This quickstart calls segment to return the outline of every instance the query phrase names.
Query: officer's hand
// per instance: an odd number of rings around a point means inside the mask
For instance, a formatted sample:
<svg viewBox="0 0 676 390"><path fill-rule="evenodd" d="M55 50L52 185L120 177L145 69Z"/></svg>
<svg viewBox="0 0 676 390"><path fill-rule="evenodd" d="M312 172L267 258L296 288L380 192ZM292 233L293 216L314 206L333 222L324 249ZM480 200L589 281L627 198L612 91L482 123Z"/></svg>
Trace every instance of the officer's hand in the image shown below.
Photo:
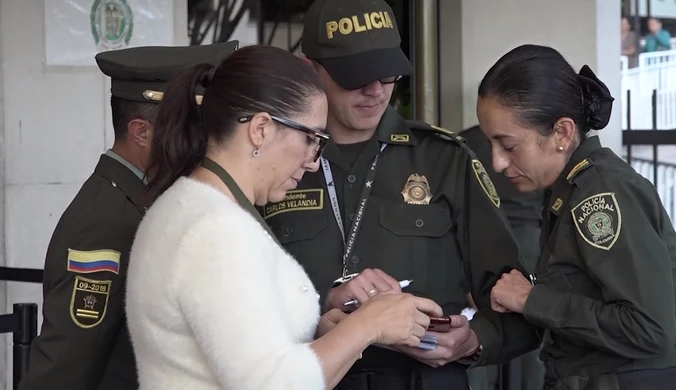
<svg viewBox="0 0 676 390"><path fill-rule="evenodd" d="M316 338L320 337L327 333L332 329L340 322L349 315L340 310L336 309L332 309L320 317L319 324L318 323Z"/></svg>
<svg viewBox="0 0 676 390"><path fill-rule="evenodd" d="M442 333L427 331L426 338L436 339L437 343L436 348L432 350L425 350L418 348L399 346L397 349L432 367L439 367L467 356L471 355L478 349L480 344L476 335L469 325L469 322L465 316L461 315L453 315L449 317L452 319L450 332Z"/></svg>
<svg viewBox="0 0 676 390"><path fill-rule="evenodd" d="M526 302L533 286L518 270L513 270L509 273L503 274L491 291L491 305L493 310L505 312L510 311L518 313L522 313Z"/></svg>
<svg viewBox="0 0 676 390"><path fill-rule="evenodd" d="M372 297L379 293L388 292L402 292L397 280L388 275L380 269L365 269L357 276L348 282L330 290L327 296L326 303L326 309L331 309L336 308L342 310L349 311L368 301ZM354 299L359 302L352 307L345 307L344 303Z"/></svg>

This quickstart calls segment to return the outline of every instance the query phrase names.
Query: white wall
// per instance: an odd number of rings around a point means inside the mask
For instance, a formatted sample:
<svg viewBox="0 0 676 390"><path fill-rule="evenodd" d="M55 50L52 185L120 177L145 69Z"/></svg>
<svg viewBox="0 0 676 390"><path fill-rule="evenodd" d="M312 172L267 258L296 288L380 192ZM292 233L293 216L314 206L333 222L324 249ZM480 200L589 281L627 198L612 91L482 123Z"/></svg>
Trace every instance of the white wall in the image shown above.
<svg viewBox="0 0 676 390"><path fill-rule="evenodd" d="M4 148L4 89L2 64L4 63L3 56L2 25L3 26L1 17L0 20L0 205L4 205L4 181L5 177L4 172L4 153L1 152ZM5 367L7 367L5 348L6 342L6 337L0 335L0 389L6 389L6 382ZM7 289L6 283L0 281L0 314L4 314L6 305ZM4 207L0 207L0 237L4 237ZM0 240L0 266L5 266L5 261L4 240ZM2 0L0 0L0 16L3 12L3 7Z"/></svg>
<svg viewBox="0 0 676 390"><path fill-rule="evenodd" d="M95 67L47 67L44 63L44 2L40 0L0 0L0 83L0 126L0 130L4 129L0 153L3 168L0 177L0 202L4 196L4 208L0 208L1 221L0 232L0 264L4 261L8 266L42 268L47 245L59 217L87 177L91 174L100 154L112 145L113 135L109 106L109 80ZM42 293L39 284L7 283L7 288L0 282L0 314L9 311L13 302L37 302L41 311ZM172 0L174 4L174 45L187 44L187 2L183 0ZM11 340L8 336L0 338L0 366L8 369L0 369L0 388L11 389Z"/></svg>
<svg viewBox="0 0 676 390"><path fill-rule="evenodd" d="M475 112L477 89L480 81L491 66L504 54L520 44L529 43L548 45L557 49L578 69L587 63L609 87L617 100L611 122L601 134L603 143L617 152L621 151L620 106L620 72L619 68L620 46L620 2L604 0L513 0L509 1L479 0L446 1L440 0L440 48L442 96L442 125L454 128L467 128L478 123ZM456 89L457 84L462 86L461 93Z"/></svg>

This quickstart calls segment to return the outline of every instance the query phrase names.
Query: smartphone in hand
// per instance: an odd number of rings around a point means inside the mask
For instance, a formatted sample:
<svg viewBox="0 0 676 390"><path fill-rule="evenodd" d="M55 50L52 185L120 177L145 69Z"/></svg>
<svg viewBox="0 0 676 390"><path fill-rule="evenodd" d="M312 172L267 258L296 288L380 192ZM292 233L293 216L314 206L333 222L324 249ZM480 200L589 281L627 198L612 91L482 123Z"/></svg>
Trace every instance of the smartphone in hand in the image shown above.
<svg viewBox="0 0 676 390"><path fill-rule="evenodd" d="M450 331L451 325L451 321L450 317L430 317L430 324L427 331L432 331L441 333L445 333Z"/></svg>

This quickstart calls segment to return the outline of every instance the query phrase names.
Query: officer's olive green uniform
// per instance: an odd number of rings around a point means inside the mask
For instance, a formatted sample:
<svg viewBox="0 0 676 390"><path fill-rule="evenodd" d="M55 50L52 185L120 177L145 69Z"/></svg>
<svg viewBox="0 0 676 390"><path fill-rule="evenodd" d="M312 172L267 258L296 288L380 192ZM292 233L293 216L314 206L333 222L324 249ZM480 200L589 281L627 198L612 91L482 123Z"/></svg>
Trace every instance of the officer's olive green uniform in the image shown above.
<svg viewBox="0 0 676 390"><path fill-rule="evenodd" d="M460 134L475 153L477 157L484 165L496 188L502 200L502 205L515 237L523 255L526 270L530 273L535 273L540 256L540 250L539 239L541 231L541 212L544 200L542 191L536 191L528 193L519 192L505 175L496 173L492 166L492 151L490 141L481 130L479 126L475 126L464 131ZM539 350L535 350L512 361L510 365L506 367L510 376L519 375L516 381L509 381L515 385L520 383L520 390L542 390L544 383L544 368L542 362L538 359ZM499 377L499 366L478 367L469 371L470 381L473 390L492 390L496 388Z"/></svg>
<svg viewBox="0 0 676 390"><path fill-rule="evenodd" d="M345 233L349 240L353 221L357 220L364 187L371 189L361 218L361 228L354 242L354 249L345 263L347 273L355 273L367 268L380 268L398 280L413 279L413 283L405 291L432 299L442 307L445 314L458 314L467 305L462 281L468 277L477 304L482 308L489 307L490 289L501 274L515 268L521 269L519 252L500 206L500 200L483 166L459 138L446 130L434 128L424 123L404 121L391 107L386 112L373 138L361 145L362 149L343 152L330 141L323 155L329 164L334 179L327 182L322 169L315 173L306 173L297 190L291 191L283 202L265 205L262 214L286 249L304 266L324 300L332 282L343 274L343 257L345 246L331 206L329 187L335 187ZM338 388L345 389L418 389L463 388L466 383L465 366L455 363L433 369L403 354L371 346L355 365ZM535 332L524 327L523 317L516 315L499 316L490 311L480 311L471 324L484 345L483 356L491 361L508 359L535 348L538 342ZM376 156L375 177L367 181ZM356 149L358 145L345 145L344 149Z"/></svg>
<svg viewBox="0 0 676 390"><path fill-rule="evenodd" d="M659 389L676 388L676 371L636 371L676 367L676 314L674 273L676 268L676 234L653 185L607 148L602 148L597 137L591 137L580 145L548 195L543 213L542 256L538 278L524 309L524 315L530 322L546 329L542 355L550 382L556 383L555 389Z"/></svg>
<svg viewBox="0 0 676 390"><path fill-rule="evenodd" d="M21 390L42 389L130 389L137 387L134 356L128 334L124 312L124 289L129 250L137 227L143 215L147 203L144 199L144 186L142 180L129 169L108 155L103 155L91 177L87 180L58 223L48 249L44 272L44 320L40 335L32 344L30 367L20 386Z"/></svg>
<svg viewBox="0 0 676 390"><path fill-rule="evenodd" d="M49 245L45 262L43 288L44 300L42 329L31 348L30 365L20 384L20 390L125 390L138 388L135 361L124 312L124 295L129 256L135 233L147 206L143 172L111 150L102 156L92 175L85 183L59 220ZM143 47L99 53L96 59L103 73L111 77L111 94L125 100L151 103L160 101L167 81L188 65L204 62L217 63L234 50L235 42L216 45L185 47Z"/></svg>

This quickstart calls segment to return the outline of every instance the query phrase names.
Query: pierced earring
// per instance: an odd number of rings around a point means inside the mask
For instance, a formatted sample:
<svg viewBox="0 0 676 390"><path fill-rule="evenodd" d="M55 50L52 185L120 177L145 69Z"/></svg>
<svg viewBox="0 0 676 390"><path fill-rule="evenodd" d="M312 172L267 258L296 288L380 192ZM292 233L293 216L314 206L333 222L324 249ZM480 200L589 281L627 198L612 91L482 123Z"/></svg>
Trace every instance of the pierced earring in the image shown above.
<svg viewBox="0 0 676 390"><path fill-rule="evenodd" d="M260 156L260 151L257 146L253 151L252 154L253 157L256 158Z"/></svg>
<svg viewBox="0 0 676 390"><path fill-rule="evenodd" d="M559 146L558 149L559 151L563 151L564 148L561 146Z"/></svg>

